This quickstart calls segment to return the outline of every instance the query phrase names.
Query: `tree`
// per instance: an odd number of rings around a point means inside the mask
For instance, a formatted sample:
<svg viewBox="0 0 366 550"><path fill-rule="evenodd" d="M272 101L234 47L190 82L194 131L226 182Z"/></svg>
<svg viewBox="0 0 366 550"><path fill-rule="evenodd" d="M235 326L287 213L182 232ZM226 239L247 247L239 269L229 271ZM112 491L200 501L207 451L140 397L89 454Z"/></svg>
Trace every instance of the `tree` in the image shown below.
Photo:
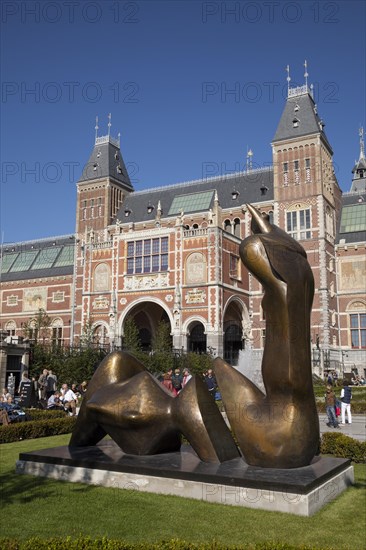
<svg viewBox="0 0 366 550"><path fill-rule="evenodd" d="M137 353L141 352L141 343L138 328L133 318L134 317L127 317L124 328L123 344L123 348L127 351L133 353Z"/></svg>
<svg viewBox="0 0 366 550"><path fill-rule="evenodd" d="M36 341L40 340L44 341L49 339L51 323L52 323L51 319L47 313L44 309L40 308L34 317L22 324L22 331L25 337L32 339Z"/></svg>
<svg viewBox="0 0 366 550"><path fill-rule="evenodd" d="M165 321L160 321L157 326L155 334L153 340L153 348L154 352L172 352L172 340L170 332L170 324Z"/></svg>

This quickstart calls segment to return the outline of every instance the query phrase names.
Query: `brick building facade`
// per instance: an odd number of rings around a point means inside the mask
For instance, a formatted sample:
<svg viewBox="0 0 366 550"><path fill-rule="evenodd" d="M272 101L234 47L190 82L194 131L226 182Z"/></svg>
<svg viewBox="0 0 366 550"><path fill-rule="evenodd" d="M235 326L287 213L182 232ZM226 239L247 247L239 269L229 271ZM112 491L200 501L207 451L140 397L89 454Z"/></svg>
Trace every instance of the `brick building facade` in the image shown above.
<svg viewBox="0 0 366 550"><path fill-rule="evenodd" d="M360 157L354 168L351 191L342 195L334 173L332 158L333 154L309 87L289 88L287 100L272 143L273 167L252 170L250 164L244 172L134 192L122 156L119 141L110 135L96 137L93 151L77 185L76 228L75 235L4 245L2 252L1 285L1 327L12 339L24 335L23 323L28 323L41 307L51 316L51 327L47 339L59 344L78 344L89 330L96 344L114 348L123 346L124 327L127 317L133 317L139 329L143 347L150 350L158 321L165 320L170 324L173 348L185 351L211 351L236 365L241 348L263 349L265 337L265 321L261 307L262 291L260 285L239 261L238 251L241 240L250 234L250 217L245 204L250 203L269 215L273 221L302 243L305 249L315 277L315 293L311 325L312 345L320 360L340 369L361 368L366 342L365 250L366 208L366 165L362 132Z"/></svg>

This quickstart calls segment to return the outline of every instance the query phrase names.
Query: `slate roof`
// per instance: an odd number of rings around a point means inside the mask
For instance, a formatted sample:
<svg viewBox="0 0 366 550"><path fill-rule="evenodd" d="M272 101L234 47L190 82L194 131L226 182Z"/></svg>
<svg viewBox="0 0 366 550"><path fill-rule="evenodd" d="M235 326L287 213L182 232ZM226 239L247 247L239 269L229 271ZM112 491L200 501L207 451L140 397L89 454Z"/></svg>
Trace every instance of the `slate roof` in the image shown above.
<svg viewBox="0 0 366 550"><path fill-rule="evenodd" d="M349 216L351 207L351 216L356 217L362 221L363 221L363 225L366 229L366 219L364 215L364 211L366 207L366 194L353 193L349 192L342 195L342 209L337 230L336 243L341 244L356 243L366 243L366 230L352 231L344 231L344 217L346 211Z"/></svg>
<svg viewBox="0 0 366 550"><path fill-rule="evenodd" d="M121 152L117 141L109 136L105 136L97 139L101 140L95 144L90 157L82 172L79 182L87 182L96 179L109 177L123 186L128 191L133 191L133 187L130 180Z"/></svg>
<svg viewBox="0 0 366 550"><path fill-rule="evenodd" d="M273 142L305 136L320 133L331 151L332 150L324 131L324 125L317 113L316 106L310 94L306 93L300 95L296 95L288 98L274 137ZM294 126L294 119L298 120L298 125Z"/></svg>
<svg viewBox="0 0 366 550"><path fill-rule="evenodd" d="M71 275L73 273L74 265L74 255L75 235L65 235L18 243L7 243L2 246L1 263L1 282Z"/></svg>
<svg viewBox="0 0 366 550"><path fill-rule="evenodd" d="M127 223L154 220L156 215L159 200L162 208L162 218L171 217L175 218L178 214L169 214L174 198L182 196L191 195L190 206L183 214L188 214L202 211L198 204L199 194L212 190L217 192L219 203L223 209L232 208L242 204L273 200L273 172L271 166L266 168L211 178L182 183L134 192L129 195L117 214L116 219L123 223ZM204 211L208 211L214 205L214 192L212 197ZM239 194L237 199L233 200L232 193L235 189ZM154 206L154 210L149 214L147 208L149 203ZM125 216L126 209L130 211L129 216ZM195 201L195 194L197 194L197 201Z"/></svg>

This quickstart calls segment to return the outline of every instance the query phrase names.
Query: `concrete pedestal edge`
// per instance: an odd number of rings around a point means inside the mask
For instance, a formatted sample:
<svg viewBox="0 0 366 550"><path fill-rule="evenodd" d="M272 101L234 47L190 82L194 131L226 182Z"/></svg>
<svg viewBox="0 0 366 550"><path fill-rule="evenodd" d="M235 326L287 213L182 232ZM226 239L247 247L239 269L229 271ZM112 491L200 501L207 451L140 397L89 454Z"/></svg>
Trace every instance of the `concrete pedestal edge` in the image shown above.
<svg viewBox="0 0 366 550"><path fill-rule="evenodd" d="M354 471L353 466L349 466L344 470L305 494L232 486L146 475L70 466L28 461L18 460L16 464L16 473L32 475L76 483L84 483L118 489L132 490L197 499L202 501L250 508L289 513L304 516L311 516L334 499L354 483Z"/></svg>

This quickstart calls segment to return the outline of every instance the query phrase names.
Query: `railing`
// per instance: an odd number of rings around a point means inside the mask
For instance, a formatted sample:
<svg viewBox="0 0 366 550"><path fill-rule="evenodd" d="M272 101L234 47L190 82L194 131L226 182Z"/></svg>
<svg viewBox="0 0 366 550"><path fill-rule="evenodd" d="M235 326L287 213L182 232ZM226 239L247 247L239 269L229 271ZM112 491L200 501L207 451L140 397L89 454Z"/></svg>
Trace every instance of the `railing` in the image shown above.
<svg viewBox="0 0 366 550"><path fill-rule="evenodd" d="M183 232L184 237L189 237L206 236L208 232L207 229L208 228L196 228L198 229L194 229L184 230L184 234Z"/></svg>
<svg viewBox="0 0 366 550"><path fill-rule="evenodd" d="M112 241L105 241L103 242L96 242L90 243L92 247L93 250L98 249L103 249L112 248Z"/></svg>
<svg viewBox="0 0 366 550"><path fill-rule="evenodd" d="M312 90L306 85L302 85L304 86L300 86L293 88L289 88L288 91L288 98L306 94L307 93L309 93L312 97Z"/></svg>
<svg viewBox="0 0 366 550"><path fill-rule="evenodd" d="M96 138L95 141L95 145L100 145L106 143L110 143L114 145L119 148L120 146L120 140L118 139L113 138L109 135L105 135L107 136L101 136Z"/></svg>

